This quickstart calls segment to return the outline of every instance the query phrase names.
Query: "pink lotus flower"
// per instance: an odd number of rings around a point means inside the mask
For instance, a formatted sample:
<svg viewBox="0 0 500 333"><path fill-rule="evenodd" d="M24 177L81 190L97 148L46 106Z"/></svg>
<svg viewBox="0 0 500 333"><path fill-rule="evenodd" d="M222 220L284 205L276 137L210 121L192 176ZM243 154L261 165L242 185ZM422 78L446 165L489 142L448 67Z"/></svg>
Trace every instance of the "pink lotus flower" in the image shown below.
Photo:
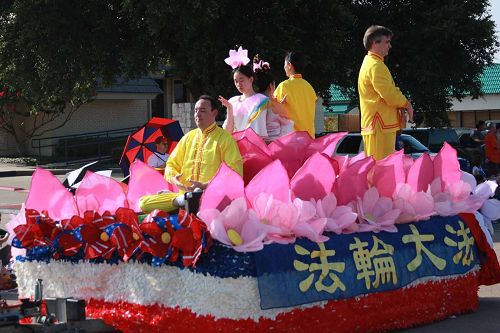
<svg viewBox="0 0 500 333"><path fill-rule="evenodd" d="M326 223L326 219L315 219L316 212L315 207L311 202L303 201L297 198L292 202L283 202L266 193L262 193L258 195L253 203L253 207L261 223L273 226L275 231L268 234L267 239L274 242L285 244L295 242L297 236L306 237L312 241L317 242L325 242L329 237L322 236Z"/></svg>
<svg viewBox="0 0 500 333"><path fill-rule="evenodd" d="M429 219L429 217L436 214L434 207L434 201L432 196L425 192L417 192L408 184L398 184L393 197L394 203L394 208L400 209L401 213L396 222L397 223L405 223Z"/></svg>
<svg viewBox="0 0 500 333"><path fill-rule="evenodd" d="M245 183L248 183L263 167L276 160L280 160L287 172L290 179L310 156L316 153L322 153L329 157L332 155L337 144L346 134L345 132L330 134L313 140L307 132L293 132L277 139L268 145L250 128L243 131L233 133L233 136L237 142L244 162ZM336 164L338 162L330 162Z"/></svg>
<svg viewBox="0 0 500 333"><path fill-rule="evenodd" d="M333 193L330 193L323 198L315 203L317 216L321 219L326 219L326 225L325 230L334 232L335 234L350 233L358 231L358 225L356 224L357 214L348 206L338 206L336 198Z"/></svg>
<svg viewBox="0 0 500 333"><path fill-rule="evenodd" d="M394 232L398 232L395 223L401 212L400 209L393 209L393 201L389 198L380 196L378 191L374 186L367 191L365 193L362 199L358 198L355 204L355 209L358 215L359 225L359 231L370 231L377 232L381 231Z"/></svg>
<svg viewBox="0 0 500 333"><path fill-rule="evenodd" d="M445 182L445 188L441 191L442 181L440 178L436 178L429 187L428 193L433 196L435 204L435 209L438 215L443 216L449 216L456 215L462 212L475 212L481 205L478 201L472 200L470 194L472 189L468 183L460 180L450 184Z"/></svg>
<svg viewBox="0 0 500 333"><path fill-rule="evenodd" d="M265 225L260 223L256 214L253 210L248 209L245 198L237 198L221 212L216 209L207 209L198 213L198 215L207 225L209 231L213 238L229 246L232 246L236 251L241 252L260 251L263 247L263 242L267 234L269 228Z"/></svg>

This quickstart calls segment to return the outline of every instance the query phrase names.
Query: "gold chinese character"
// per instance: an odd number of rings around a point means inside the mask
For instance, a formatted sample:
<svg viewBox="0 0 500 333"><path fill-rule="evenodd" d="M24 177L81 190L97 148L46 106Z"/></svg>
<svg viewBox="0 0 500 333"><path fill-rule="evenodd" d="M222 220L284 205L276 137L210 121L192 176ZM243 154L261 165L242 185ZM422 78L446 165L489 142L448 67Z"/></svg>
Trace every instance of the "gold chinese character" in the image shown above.
<svg viewBox="0 0 500 333"><path fill-rule="evenodd" d="M435 267L442 271L446 266L446 261L443 259L435 255L427 248L423 244L423 242L428 242L434 240L434 235L428 234L421 235L418 230L414 225L410 224L409 226L413 234L403 236L402 241L404 244L411 243L415 243L416 249L416 257L409 263L407 265L408 270L412 272L416 270L421 264L422 260L422 256L421 252L423 251L431 261Z"/></svg>
<svg viewBox="0 0 500 333"><path fill-rule="evenodd" d="M457 242L445 236L444 240L445 244L452 247L457 247L458 251L453 257L453 263L458 264L462 258L462 266L470 266L474 259L474 255L472 249L473 244L474 246L474 238L470 234L470 229L465 227L464 223L461 221L459 221L459 229L455 230L452 226L447 224L445 227L448 232L456 235L462 239L461 241Z"/></svg>
<svg viewBox="0 0 500 333"><path fill-rule="evenodd" d="M313 251L311 252L299 245L295 245L295 250L298 255L306 255L313 259L319 258L320 263L315 263L307 264L295 259L293 263L295 269L298 271L305 271L307 270L312 273L305 279L299 283L299 288L302 292L306 292L311 286L314 280L316 270L321 272L318 279L314 284L315 288L318 292L325 291L329 293L333 293L338 289L344 291L346 290L345 286L340 279L334 272L342 273L345 269L345 263L341 262L336 262L332 263L328 262L328 257L333 257L335 254L335 250L326 250L324 243L318 243L319 251ZM323 282L328 276L332 282L327 285Z"/></svg>
<svg viewBox="0 0 500 333"><path fill-rule="evenodd" d="M365 280L365 285L367 289L371 289L371 276L375 276L375 280L373 282L373 287L377 288L380 284L384 284L392 281L395 286L397 283L397 277L395 265L392 256L394 252L393 246L386 244L375 236L372 236L373 242L372 250L367 250L368 244L367 242L361 242L358 237L354 237L355 242L349 246L349 250L354 250L353 257L356 268L358 272L357 277L358 280L363 279Z"/></svg>

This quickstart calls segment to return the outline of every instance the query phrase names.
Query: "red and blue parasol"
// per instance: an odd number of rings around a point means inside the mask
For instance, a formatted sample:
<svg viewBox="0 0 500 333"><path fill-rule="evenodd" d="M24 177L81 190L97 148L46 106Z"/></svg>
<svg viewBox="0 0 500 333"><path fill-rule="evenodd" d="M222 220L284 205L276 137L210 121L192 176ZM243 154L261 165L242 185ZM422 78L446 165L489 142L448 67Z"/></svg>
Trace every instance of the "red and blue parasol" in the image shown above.
<svg viewBox="0 0 500 333"><path fill-rule="evenodd" d="M120 166L125 176L129 175L129 169L130 165L136 158L146 163L148 159L156 150L156 146L155 141L158 137L163 136L169 140L169 147L167 152L170 154L183 135L183 132L178 121L171 119L154 117L145 124L145 125L129 136L120 160Z"/></svg>

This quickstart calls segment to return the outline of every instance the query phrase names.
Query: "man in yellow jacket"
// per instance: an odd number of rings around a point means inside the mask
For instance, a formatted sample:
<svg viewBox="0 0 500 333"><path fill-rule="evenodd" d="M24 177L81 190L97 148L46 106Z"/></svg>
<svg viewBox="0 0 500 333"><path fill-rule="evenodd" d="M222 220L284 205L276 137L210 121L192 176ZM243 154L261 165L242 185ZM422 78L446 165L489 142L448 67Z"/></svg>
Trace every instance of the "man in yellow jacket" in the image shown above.
<svg viewBox="0 0 500 333"><path fill-rule="evenodd" d="M365 34L363 40L364 45L368 52L363 61L358 78L358 88L360 100L361 129L366 155L372 156L377 160L383 159L395 151L396 132L401 128L400 110L405 109L408 113L409 121L413 122L413 107L395 84L391 74L384 62L384 57L388 55L391 45L392 31L382 26L369 26Z"/></svg>
<svg viewBox="0 0 500 333"><path fill-rule="evenodd" d="M171 211L184 205L184 192L205 189L223 162L241 175L243 174L242 158L236 142L228 132L218 126L215 122L218 111L215 99L207 95L202 95L196 103L194 110L194 117L198 128L189 132L180 140L167 161L164 177L179 189L180 193L169 192L145 196L140 199L139 206L143 212L148 213L156 209Z"/></svg>

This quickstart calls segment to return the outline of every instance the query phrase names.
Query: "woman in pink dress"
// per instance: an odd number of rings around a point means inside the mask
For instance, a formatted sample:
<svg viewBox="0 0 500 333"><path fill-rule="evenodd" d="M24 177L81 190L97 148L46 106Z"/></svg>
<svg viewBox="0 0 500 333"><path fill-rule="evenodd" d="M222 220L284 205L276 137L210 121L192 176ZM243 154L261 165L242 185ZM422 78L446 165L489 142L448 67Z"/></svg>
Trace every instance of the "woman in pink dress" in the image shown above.
<svg viewBox="0 0 500 333"><path fill-rule="evenodd" d="M268 97L261 93L256 92L254 88L255 78L255 74L252 68L248 64L251 60L247 57L248 51L241 48L237 50L230 50L230 57L224 60L233 68L233 77L235 86L241 95L232 97L228 100L219 95L219 100L227 109L227 116L223 126L227 131L231 133L251 128L266 141L270 141L278 137L275 125L274 116L270 108L272 103Z"/></svg>

